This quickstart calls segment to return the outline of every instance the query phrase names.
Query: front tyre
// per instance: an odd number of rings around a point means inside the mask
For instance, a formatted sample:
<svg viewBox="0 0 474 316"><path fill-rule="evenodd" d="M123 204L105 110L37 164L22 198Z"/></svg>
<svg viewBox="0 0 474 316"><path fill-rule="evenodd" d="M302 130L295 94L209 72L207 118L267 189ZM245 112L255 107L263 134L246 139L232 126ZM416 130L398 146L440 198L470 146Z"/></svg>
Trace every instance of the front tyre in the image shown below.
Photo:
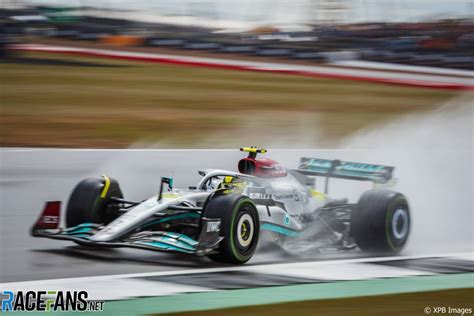
<svg viewBox="0 0 474 316"><path fill-rule="evenodd" d="M112 207L109 202L111 197L123 198L123 195L117 181L106 177L101 178L91 178L83 180L75 187L69 199L66 211L66 227L73 227L85 223L107 224L113 220L118 216L117 210Z"/></svg>
<svg viewBox="0 0 474 316"><path fill-rule="evenodd" d="M260 226L258 214L255 204L249 197L233 194L231 195L218 195L209 200L204 210L203 217L210 218L217 218L221 219L220 234L224 238L219 245L218 253L209 256L213 261L226 263L241 264L247 262L253 255L257 246L260 232Z"/></svg>
<svg viewBox="0 0 474 316"><path fill-rule="evenodd" d="M361 250L369 252L396 253L400 252L406 243L409 236L411 222L409 206L407 200L403 194L392 191L379 189L375 189L367 191L362 195L351 216L351 231L357 245Z"/></svg>

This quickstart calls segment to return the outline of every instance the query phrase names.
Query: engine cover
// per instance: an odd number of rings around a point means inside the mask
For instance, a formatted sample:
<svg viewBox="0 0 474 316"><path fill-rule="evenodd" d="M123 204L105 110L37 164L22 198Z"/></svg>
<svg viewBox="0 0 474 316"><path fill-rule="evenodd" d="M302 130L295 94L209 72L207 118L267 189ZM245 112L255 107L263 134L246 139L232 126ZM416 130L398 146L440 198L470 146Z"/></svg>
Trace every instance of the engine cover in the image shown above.
<svg viewBox="0 0 474 316"><path fill-rule="evenodd" d="M256 159L247 157L240 160L238 166L239 172L245 174L252 175L258 177L266 178L283 177L287 175L287 172L285 168L274 160L265 158Z"/></svg>

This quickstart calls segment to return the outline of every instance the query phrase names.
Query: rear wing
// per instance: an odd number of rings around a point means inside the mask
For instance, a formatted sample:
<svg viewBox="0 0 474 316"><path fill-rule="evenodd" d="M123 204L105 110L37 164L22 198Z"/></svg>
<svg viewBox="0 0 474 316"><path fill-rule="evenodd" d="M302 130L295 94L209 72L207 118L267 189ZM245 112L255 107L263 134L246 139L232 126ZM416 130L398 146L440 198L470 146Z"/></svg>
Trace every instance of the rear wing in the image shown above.
<svg viewBox="0 0 474 316"><path fill-rule="evenodd" d="M304 157L300 159L300 163L297 171L306 175L313 176L322 176L327 178L337 178L362 181L371 181L376 184L386 184L391 180L394 167L390 166L354 162L350 162L338 160L331 160L315 158L308 158ZM327 179L326 181L326 187L327 185Z"/></svg>

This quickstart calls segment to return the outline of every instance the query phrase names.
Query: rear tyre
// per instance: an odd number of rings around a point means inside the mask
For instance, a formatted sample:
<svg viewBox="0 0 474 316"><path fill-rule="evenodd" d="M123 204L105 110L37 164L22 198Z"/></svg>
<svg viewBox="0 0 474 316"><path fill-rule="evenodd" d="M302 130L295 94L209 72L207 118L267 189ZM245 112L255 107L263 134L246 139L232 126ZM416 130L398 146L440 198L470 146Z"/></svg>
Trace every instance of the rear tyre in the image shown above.
<svg viewBox="0 0 474 316"><path fill-rule="evenodd" d="M119 216L117 210L110 206L109 201L111 197L123 198L123 195L117 181L111 178L109 188L106 188L106 182L105 178L98 179L96 178L90 178L81 181L74 189L69 199L66 211L66 227L73 227L83 223L88 223L107 224Z"/></svg>
<svg viewBox="0 0 474 316"><path fill-rule="evenodd" d="M224 195L214 196L207 204L203 213L203 217L210 218L217 218L221 219L220 234L224 238L219 245L218 253L209 256L213 261L226 263L241 264L247 262L253 255L257 246L260 232L260 226L258 214L255 204L250 198L236 194L231 195Z"/></svg>
<svg viewBox="0 0 474 316"><path fill-rule="evenodd" d="M379 189L375 189L367 191L362 195L351 216L351 231L357 245L361 250L369 252L396 253L400 252L406 243L409 235L411 222L409 207L407 200L403 194L392 191Z"/></svg>

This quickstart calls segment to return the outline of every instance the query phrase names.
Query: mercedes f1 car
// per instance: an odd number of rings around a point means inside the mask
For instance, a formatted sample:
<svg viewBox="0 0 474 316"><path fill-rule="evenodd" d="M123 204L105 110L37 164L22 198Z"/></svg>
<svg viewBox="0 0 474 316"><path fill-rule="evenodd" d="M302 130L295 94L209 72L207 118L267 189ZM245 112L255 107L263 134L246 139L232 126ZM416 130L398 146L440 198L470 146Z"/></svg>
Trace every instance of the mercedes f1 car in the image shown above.
<svg viewBox="0 0 474 316"><path fill-rule="evenodd" d="M231 263L245 263L252 257L262 234L268 234L272 240L280 244L296 242L303 240L312 242L319 248L329 248L340 250L359 248L371 252L397 253L403 248L409 235L410 225L410 212L407 200L403 194L380 188L391 181L394 168L389 166L313 158L301 158L299 166L296 170L287 169L272 159L257 158L257 154L264 154L266 150L253 147L240 148L249 155L238 162L238 172L212 169L200 170L201 180L196 186L185 189L174 189L172 178L162 177L158 194L139 202L125 199L117 181L108 177L85 179L76 186L69 199L65 213L65 227L60 228L60 201L48 202L31 231L32 236L74 241L81 245L95 247L129 247L206 256L215 261ZM328 196L329 182L331 178L374 182L374 188L364 192L357 203L348 203L348 199L336 199ZM316 179L323 177L324 191L316 190Z"/></svg>

